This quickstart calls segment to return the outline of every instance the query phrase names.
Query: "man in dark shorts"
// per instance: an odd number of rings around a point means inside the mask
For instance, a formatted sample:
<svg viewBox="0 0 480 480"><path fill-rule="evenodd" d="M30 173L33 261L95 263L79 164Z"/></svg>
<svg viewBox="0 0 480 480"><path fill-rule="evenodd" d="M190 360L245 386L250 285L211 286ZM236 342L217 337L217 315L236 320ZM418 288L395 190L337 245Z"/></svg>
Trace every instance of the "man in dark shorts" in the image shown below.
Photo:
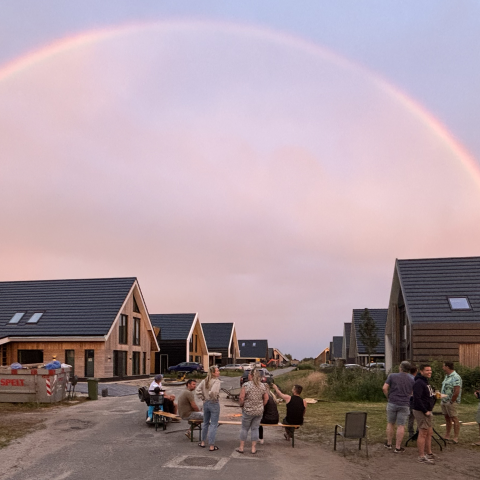
<svg viewBox="0 0 480 480"><path fill-rule="evenodd" d="M428 464L433 464L435 458L432 452L431 445L433 430L433 425L432 412L435 401L434 393L429 383L432 373L431 365L425 364L421 364L419 368L419 373L416 377L413 389L413 409L419 432L417 443L419 454L418 462Z"/></svg>
<svg viewBox="0 0 480 480"><path fill-rule="evenodd" d="M387 379L382 389L388 400L387 407L387 426L386 431L387 439L384 445L387 449L392 449L392 445L393 433L395 424L397 425L396 436L396 447L393 453L402 453L406 450L401 446L405 430L405 424L410 412L410 398L413 390L414 380L410 374L410 363L404 360L400 365L400 372L390 374Z"/></svg>
<svg viewBox="0 0 480 480"><path fill-rule="evenodd" d="M307 407L306 401L300 397L303 387L299 385L294 385L292 389L292 396L283 394L279 389L276 384L272 384L277 394L285 401L287 409L287 414L281 423L291 425L302 425ZM286 440L290 440L293 435L294 429L292 428L285 428L285 433L284 435Z"/></svg>

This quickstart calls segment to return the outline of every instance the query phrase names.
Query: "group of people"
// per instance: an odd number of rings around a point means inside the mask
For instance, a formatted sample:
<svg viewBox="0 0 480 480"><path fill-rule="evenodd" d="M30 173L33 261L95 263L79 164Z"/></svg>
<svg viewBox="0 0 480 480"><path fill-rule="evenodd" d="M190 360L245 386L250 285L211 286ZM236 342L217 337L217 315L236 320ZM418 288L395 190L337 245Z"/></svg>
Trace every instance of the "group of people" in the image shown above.
<svg viewBox="0 0 480 480"><path fill-rule="evenodd" d="M220 372L217 366L212 366L207 373L207 377L198 384L195 379L190 379L186 382L186 386L179 396L175 406L175 396L165 396L164 403L164 410L177 414L184 420L202 420L202 432L201 441L198 445L204 449L208 443L210 452L220 449L215 443L220 413L219 397L220 393ZM261 377L259 371L254 368L248 373L248 381L243 384L239 398L239 402L242 409L242 417L240 435L240 444L236 452L243 454L249 430L251 437L251 453L256 454L256 445L258 441L263 445L263 428L260 424L278 424L279 418L276 399L272 393L265 378ZM287 413L282 423L288 425L302 425L307 403L300 397L303 388L299 385L294 385L291 395L283 394L277 386L272 384L276 394L285 401ZM154 394L156 389L161 388L161 375L157 375L149 388L149 393ZM284 433L285 439L290 440L293 428L286 428ZM195 392L203 403L203 413L195 400ZM153 407L149 407L148 417L153 416ZM185 433L190 438L190 430Z"/></svg>
<svg viewBox="0 0 480 480"><path fill-rule="evenodd" d="M418 368L406 361L400 363L399 373L393 373L389 375L383 387L383 391L388 400L387 407L387 423L385 448L390 449L394 448L392 444L395 424L396 428L396 433L394 453L401 453L406 450L401 446L405 430L405 424L408 418L409 432L410 436L414 435L413 426L416 420L418 433L417 444L420 463L433 464L435 460L435 456L432 452L431 444L433 432L433 409L437 399L441 399L441 410L446 422L446 433L444 439L449 443L458 444L460 429L457 407L461 400L462 380L459 374L455 371L453 362L444 362L443 369L445 375L440 393L436 394L429 382L432 375L432 366L427 363L422 363Z"/></svg>

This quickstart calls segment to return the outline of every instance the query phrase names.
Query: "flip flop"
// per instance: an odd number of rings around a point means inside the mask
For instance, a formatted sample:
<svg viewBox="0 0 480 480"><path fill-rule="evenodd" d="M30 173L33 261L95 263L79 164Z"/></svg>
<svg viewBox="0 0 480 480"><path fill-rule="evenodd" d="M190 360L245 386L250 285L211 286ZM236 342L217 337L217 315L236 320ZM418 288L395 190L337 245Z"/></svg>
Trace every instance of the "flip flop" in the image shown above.
<svg viewBox="0 0 480 480"><path fill-rule="evenodd" d="M214 446L213 449L209 449L210 452L214 451L219 450L219 447L218 446Z"/></svg>
<svg viewBox="0 0 480 480"><path fill-rule="evenodd" d="M475 446L476 446L480 447L480 443L473 443L470 445Z"/></svg>
<svg viewBox="0 0 480 480"><path fill-rule="evenodd" d="M239 449L236 449L236 453L237 452L241 454L244 454L244 451L240 451Z"/></svg>
<svg viewBox="0 0 480 480"><path fill-rule="evenodd" d="M254 451L251 452L253 456L254 455L258 452L256 451L252 452Z"/></svg>
<svg viewBox="0 0 480 480"><path fill-rule="evenodd" d="M200 443L197 445L202 448L205 448L205 445L203 445Z"/></svg>

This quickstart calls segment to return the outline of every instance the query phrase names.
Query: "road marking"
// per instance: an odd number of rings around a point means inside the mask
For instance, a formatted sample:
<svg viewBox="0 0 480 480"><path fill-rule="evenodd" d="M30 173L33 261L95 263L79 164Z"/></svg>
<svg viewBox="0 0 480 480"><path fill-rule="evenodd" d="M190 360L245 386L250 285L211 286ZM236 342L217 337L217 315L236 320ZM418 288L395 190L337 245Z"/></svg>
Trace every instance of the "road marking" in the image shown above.
<svg viewBox="0 0 480 480"><path fill-rule="evenodd" d="M198 469L207 470L221 470L229 460L229 457L220 457L217 463L213 465L206 466L184 465L180 464L187 459L192 459L196 458L201 459L209 458L207 459L217 458L212 456L206 457L188 455L184 455L175 458L166 463L163 467L172 468Z"/></svg>

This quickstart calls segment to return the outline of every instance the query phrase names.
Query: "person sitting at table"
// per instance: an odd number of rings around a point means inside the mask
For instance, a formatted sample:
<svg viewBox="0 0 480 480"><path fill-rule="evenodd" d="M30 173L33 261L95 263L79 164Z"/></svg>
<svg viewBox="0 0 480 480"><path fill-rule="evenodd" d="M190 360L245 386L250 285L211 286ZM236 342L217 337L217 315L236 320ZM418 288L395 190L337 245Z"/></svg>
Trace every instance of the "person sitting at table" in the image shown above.
<svg viewBox="0 0 480 480"><path fill-rule="evenodd" d="M264 407L263 415L260 423L263 424L279 424L279 414L276 401L272 393L268 387L267 392L268 396L268 400ZM260 424L259 429L259 440L260 444L264 444L263 433L263 428ZM265 376L262 380L262 383L269 384Z"/></svg>
<svg viewBox="0 0 480 480"><path fill-rule="evenodd" d="M300 397L303 390L303 387L299 385L294 385L292 389L292 396L284 394L279 389L276 384L272 384L277 394L285 401L287 409L287 414L281 423L292 425L303 425L303 422L306 411L307 405L306 401ZM294 428L290 428L286 427L284 435L286 440L290 440L293 436L294 432Z"/></svg>
<svg viewBox="0 0 480 480"><path fill-rule="evenodd" d="M163 390L161 382L163 378L163 375L159 374L154 377L154 379L149 386L148 393L151 395L156 395L161 394L162 390ZM168 413L177 414L177 408L174 403L175 397L174 395L164 395L163 407L163 411ZM153 414L155 406L150 405L148 409L147 422L152 422L153 418ZM172 422L177 422L180 420L172 419Z"/></svg>

